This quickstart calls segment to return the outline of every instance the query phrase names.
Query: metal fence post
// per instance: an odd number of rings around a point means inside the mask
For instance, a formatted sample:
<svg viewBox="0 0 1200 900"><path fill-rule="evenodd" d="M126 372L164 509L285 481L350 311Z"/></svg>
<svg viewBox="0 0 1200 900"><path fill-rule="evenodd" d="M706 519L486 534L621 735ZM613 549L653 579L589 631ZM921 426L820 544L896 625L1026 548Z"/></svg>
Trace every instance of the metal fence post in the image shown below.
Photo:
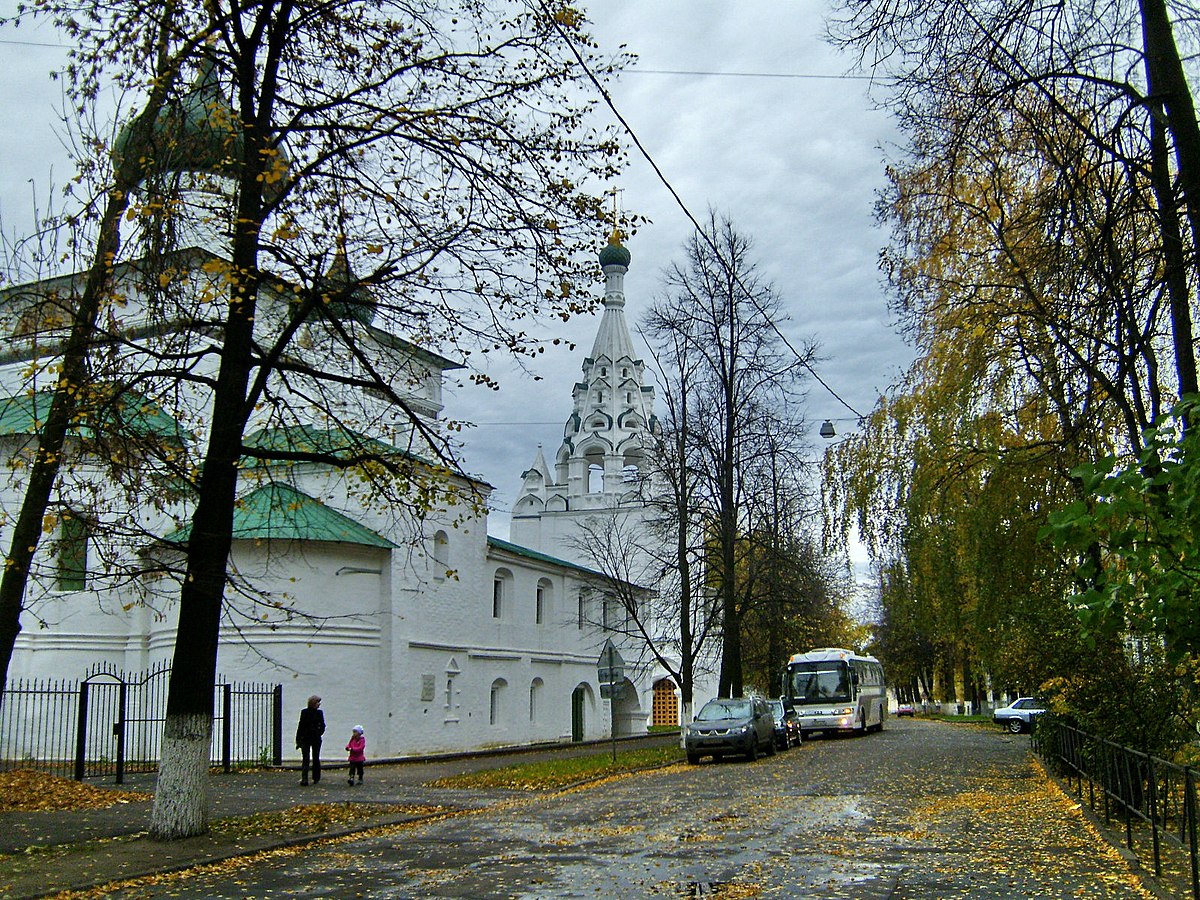
<svg viewBox="0 0 1200 900"><path fill-rule="evenodd" d="M1149 778L1149 816L1151 825L1153 853L1156 878L1162 876L1161 861L1161 854L1158 817L1157 775L1154 764L1154 757L1147 755L1147 762Z"/></svg>
<svg viewBox="0 0 1200 900"><path fill-rule="evenodd" d="M1197 801L1195 777L1197 771L1189 767L1185 769L1185 799L1186 809L1185 814L1191 870L1192 896L1200 900L1200 859L1198 859L1197 836L1197 824L1196 805Z"/></svg>
<svg viewBox="0 0 1200 900"><path fill-rule="evenodd" d="M124 784L125 748L126 715L127 695L127 685L123 677L119 683L118 694L118 701L117 722L112 726L116 740L116 763L115 784Z"/></svg>
<svg viewBox="0 0 1200 900"><path fill-rule="evenodd" d="M232 702L232 685L226 682L222 686L222 762L224 774L230 774L231 768L232 742L231 738Z"/></svg>
<svg viewBox="0 0 1200 900"><path fill-rule="evenodd" d="M275 684L273 691L272 717L273 743L273 765L282 766L283 744L283 684Z"/></svg>
<svg viewBox="0 0 1200 900"><path fill-rule="evenodd" d="M89 683L85 680L80 685L77 715L76 736L75 768L74 777L76 781L83 781L85 776L86 738L87 728Z"/></svg>

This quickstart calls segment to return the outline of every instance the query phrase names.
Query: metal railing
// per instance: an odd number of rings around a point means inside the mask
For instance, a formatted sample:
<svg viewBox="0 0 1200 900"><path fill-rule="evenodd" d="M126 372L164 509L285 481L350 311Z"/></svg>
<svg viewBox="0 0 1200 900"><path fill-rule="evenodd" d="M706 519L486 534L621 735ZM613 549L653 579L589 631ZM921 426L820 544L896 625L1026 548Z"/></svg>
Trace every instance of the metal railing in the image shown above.
<svg viewBox="0 0 1200 900"><path fill-rule="evenodd" d="M158 765L171 666L164 663L140 673L126 673L110 667L98 667L81 680L51 679L20 679L10 682L0 696L0 769L34 768L77 779L111 777L120 785L128 772L154 771ZM229 772L235 764L280 764L282 760L282 684L220 682L215 685L212 764Z"/></svg>
<svg viewBox="0 0 1200 900"><path fill-rule="evenodd" d="M1080 800L1111 827L1115 819L1123 826L1125 844L1144 868L1152 868L1155 877L1178 891L1190 889L1192 898L1200 900L1200 849L1197 844L1197 788L1198 770L1172 763L1086 733L1054 719L1038 721L1032 735L1034 749L1068 784Z"/></svg>

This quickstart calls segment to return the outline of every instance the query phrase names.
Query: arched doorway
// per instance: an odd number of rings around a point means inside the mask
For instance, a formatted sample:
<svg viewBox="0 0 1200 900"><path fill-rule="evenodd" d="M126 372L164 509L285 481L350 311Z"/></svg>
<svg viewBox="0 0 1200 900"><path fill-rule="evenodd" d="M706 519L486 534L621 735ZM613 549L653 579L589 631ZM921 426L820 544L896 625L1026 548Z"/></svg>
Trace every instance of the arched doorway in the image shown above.
<svg viewBox="0 0 1200 900"><path fill-rule="evenodd" d="M585 685L579 685L573 690L571 701L572 722L571 733L573 742L580 742L584 739L585 729L585 708L587 697L587 689Z"/></svg>
<svg viewBox="0 0 1200 900"><path fill-rule="evenodd" d="M680 726L679 715L679 705L675 685L670 678L662 678L653 685L653 692L651 725L676 727Z"/></svg>

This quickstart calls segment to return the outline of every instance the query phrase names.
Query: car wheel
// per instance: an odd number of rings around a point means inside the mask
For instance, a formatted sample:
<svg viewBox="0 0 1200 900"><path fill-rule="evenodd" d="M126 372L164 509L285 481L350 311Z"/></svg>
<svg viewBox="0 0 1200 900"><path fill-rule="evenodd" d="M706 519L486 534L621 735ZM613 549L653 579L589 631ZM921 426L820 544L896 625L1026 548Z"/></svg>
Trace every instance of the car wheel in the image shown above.
<svg viewBox="0 0 1200 900"><path fill-rule="evenodd" d="M1023 730L1023 723L1021 719L1017 718L1008 719L1007 730L1013 734L1020 734Z"/></svg>
<svg viewBox="0 0 1200 900"><path fill-rule="evenodd" d="M777 750L774 736L773 733L767 743L766 756L774 756Z"/></svg>
<svg viewBox="0 0 1200 900"><path fill-rule="evenodd" d="M701 758L700 754L688 751L687 754L687 760L689 764L694 765L698 765Z"/></svg>
<svg viewBox="0 0 1200 900"><path fill-rule="evenodd" d="M751 742L745 755L748 761L752 762L756 760L758 756L757 738L755 737Z"/></svg>

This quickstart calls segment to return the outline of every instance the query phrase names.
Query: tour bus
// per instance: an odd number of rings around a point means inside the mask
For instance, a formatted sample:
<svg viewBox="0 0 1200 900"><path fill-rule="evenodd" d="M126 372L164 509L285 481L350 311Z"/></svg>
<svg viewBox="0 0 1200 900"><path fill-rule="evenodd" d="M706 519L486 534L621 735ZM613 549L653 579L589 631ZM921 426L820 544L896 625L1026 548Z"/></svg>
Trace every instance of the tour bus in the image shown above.
<svg viewBox="0 0 1200 900"><path fill-rule="evenodd" d="M799 715L803 734L819 731L835 731L859 734L883 729L887 706L883 668L877 659L840 648L820 648L793 655L787 666L783 696L791 701Z"/></svg>

